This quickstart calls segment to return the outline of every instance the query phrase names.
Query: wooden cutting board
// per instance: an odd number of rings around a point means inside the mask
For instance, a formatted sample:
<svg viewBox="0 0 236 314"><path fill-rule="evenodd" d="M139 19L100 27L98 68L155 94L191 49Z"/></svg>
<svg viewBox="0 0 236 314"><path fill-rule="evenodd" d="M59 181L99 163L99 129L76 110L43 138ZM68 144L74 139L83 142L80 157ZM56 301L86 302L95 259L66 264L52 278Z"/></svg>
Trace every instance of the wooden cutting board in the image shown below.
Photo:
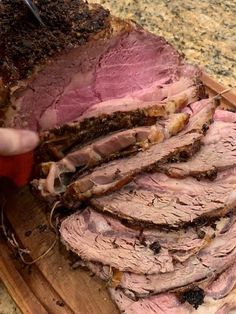
<svg viewBox="0 0 236 314"><path fill-rule="evenodd" d="M61 314L73 313L80 314L115 314L119 312L110 299L106 289L105 283L94 277L88 272L82 269L73 270L64 247L59 242L54 248L46 257L32 265L24 265L19 259L15 257L14 252L10 249L5 240L0 239L0 276L4 282L9 292L23 313L42 314L46 313ZM18 191L5 181L0 183L0 191L6 195L8 201L4 210L5 216L5 220L14 233L21 247L29 249L30 253L28 260L37 258L40 255L51 245L54 239L54 234L49 227L48 216L45 204L41 202L31 195L28 186ZM216 82L206 74L203 74L203 81L210 95L214 95L223 91L225 88ZM222 105L225 107L236 107L236 96L231 91L222 95Z"/></svg>

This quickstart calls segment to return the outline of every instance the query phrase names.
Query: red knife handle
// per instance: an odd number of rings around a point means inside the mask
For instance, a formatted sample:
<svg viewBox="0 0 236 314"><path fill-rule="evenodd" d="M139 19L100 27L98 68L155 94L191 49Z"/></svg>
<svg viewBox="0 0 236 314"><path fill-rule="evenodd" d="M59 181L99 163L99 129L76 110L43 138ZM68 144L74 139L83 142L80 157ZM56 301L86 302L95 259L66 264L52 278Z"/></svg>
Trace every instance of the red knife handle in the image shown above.
<svg viewBox="0 0 236 314"><path fill-rule="evenodd" d="M29 181L33 165L34 160L33 156L33 152L29 152L21 155L11 156L0 156L0 177L7 177L11 179L16 184L19 186L22 186L28 183Z"/></svg>

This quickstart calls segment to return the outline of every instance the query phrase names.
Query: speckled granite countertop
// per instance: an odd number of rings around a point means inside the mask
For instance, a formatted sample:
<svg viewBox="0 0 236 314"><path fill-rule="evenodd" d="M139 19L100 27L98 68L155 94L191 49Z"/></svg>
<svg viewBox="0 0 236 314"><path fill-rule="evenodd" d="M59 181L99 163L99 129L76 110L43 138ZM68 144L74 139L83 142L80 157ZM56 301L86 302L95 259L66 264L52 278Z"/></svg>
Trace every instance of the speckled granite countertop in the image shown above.
<svg viewBox="0 0 236 314"><path fill-rule="evenodd" d="M168 41L185 54L187 60L191 62L200 64L206 68L208 72L220 82L226 86L236 86L236 0L203 0L199 1L189 0L118 0L96 0L109 9L115 15L126 18L132 18L152 32L165 37ZM20 312L11 300L2 284L0 282L0 314L11 314Z"/></svg>

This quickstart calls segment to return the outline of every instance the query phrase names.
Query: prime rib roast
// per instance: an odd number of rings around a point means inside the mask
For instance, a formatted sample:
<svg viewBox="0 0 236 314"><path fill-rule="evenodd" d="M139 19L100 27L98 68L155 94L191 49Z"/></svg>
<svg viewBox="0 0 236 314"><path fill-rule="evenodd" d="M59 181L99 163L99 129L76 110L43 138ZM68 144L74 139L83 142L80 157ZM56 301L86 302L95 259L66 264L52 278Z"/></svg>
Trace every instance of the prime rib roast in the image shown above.
<svg viewBox="0 0 236 314"><path fill-rule="evenodd" d="M220 109L220 97L209 98L201 81L201 72L198 67L186 63L183 56L163 38L150 33L133 21L116 18L101 6L76 0L35 1L46 26L41 27L20 0L1 0L0 5L0 117L2 126L31 129L40 133L41 142L35 153L35 168L32 174L32 191L51 205L56 201L59 206L70 208L68 216L61 219L60 229L61 241L77 257L77 265L85 267L108 283L111 296L121 312L128 314L164 314L212 313L225 314L236 308L236 266L236 221L234 212L236 204L236 113Z"/></svg>
<svg viewBox="0 0 236 314"><path fill-rule="evenodd" d="M147 149L153 144L163 142L167 138L174 135L184 128L189 119L189 115L186 113L178 113L170 115L168 119L156 123L156 125L139 127L113 133L96 140L95 141L77 149L76 147L62 159L57 162L45 162L40 165L40 171L47 177L38 180L40 181L35 181L35 184L40 185L41 190L46 194L49 193L59 194L63 192L68 184L68 175L78 174L77 168L81 168L79 172L81 172L97 165L113 159L119 157L130 155L138 151ZM57 180L58 184L54 185Z"/></svg>

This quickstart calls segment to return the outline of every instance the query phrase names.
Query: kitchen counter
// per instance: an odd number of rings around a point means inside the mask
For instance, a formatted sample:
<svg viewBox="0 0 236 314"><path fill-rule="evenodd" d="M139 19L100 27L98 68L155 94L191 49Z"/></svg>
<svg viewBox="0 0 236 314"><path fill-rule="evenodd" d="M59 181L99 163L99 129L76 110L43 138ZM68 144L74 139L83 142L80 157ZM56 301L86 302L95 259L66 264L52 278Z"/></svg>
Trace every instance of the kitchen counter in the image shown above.
<svg viewBox="0 0 236 314"><path fill-rule="evenodd" d="M225 86L236 86L236 0L207 0L198 1L190 0L122 0L96 0L109 9L114 14L121 17L134 19L143 26L155 34L163 36L179 50L183 52L189 62L196 63L204 66L210 74ZM16 306L7 293L2 283L0 283L0 314L7 314L20 313Z"/></svg>
<svg viewBox="0 0 236 314"><path fill-rule="evenodd" d="M2 282L0 282L0 314L21 314L21 312L17 307L16 305L7 292L7 291Z"/></svg>

